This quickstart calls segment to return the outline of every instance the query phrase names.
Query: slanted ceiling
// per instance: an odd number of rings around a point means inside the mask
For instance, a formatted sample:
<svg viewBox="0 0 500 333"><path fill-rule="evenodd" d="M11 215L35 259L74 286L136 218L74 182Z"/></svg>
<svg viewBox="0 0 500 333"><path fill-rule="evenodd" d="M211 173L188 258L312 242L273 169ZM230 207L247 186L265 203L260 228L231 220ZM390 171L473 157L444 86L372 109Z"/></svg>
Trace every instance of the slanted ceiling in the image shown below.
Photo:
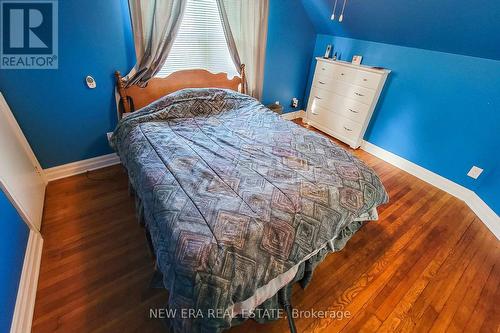
<svg viewBox="0 0 500 333"><path fill-rule="evenodd" d="M398 45L498 60L500 60L500 0L347 0L347 4L343 22L331 21L330 18L335 0L302 0L305 9L315 27L317 33L339 36ZM337 13L341 8L344 0L338 0Z"/></svg>

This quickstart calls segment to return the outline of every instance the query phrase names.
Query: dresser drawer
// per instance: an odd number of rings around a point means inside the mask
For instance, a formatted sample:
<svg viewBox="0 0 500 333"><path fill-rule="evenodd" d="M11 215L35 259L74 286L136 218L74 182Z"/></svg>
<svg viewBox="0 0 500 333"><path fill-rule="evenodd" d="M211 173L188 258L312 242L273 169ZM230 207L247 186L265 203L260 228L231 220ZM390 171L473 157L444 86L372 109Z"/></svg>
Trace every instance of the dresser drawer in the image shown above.
<svg viewBox="0 0 500 333"><path fill-rule="evenodd" d="M326 109L316 105L314 105L311 109L308 115L308 120L310 120L314 122L315 123L320 124L326 128L332 131L335 127L334 117L331 116L334 114L333 111Z"/></svg>
<svg viewBox="0 0 500 333"><path fill-rule="evenodd" d="M362 128L362 124L358 123L343 116L337 113L319 106L314 107L308 115L309 120L321 126L350 140L356 140L360 135Z"/></svg>
<svg viewBox="0 0 500 333"><path fill-rule="evenodd" d="M346 83L320 75L315 76L313 84L314 87L325 90L350 98L368 105L371 105L375 96L375 92L374 90Z"/></svg>
<svg viewBox="0 0 500 333"><path fill-rule="evenodd" d="M376 90L377 89L382 78L380 74L370 72L360 69L359 70L340 65L325 63L319 63L315 74L320 78L325 81L337 80L366 88L372 89Z"/></svg>
<svg viewBox="0 0 500 333"><path fill-rule="evenodd" d="M332 111L361 124L364 123L369 112L369 106L360 102L356 101L320 88L314 87L311 93L312 103L312 107L318 106Z"/></svg>
<svg viewBox="0 0 500 333"><path fill-rule="evenodd" d="M337 117L337 118L339 126L337 127L337 131L342 135L347 138L351 140L356 140L360 137L362 128L362 125L358 123L344 117L340 116Z"/></svg>
<svg viewBox="0 0 500 333"><path fill-rule="evenodd" d="M345 71L350 72L347 77L352 84L361 86L367 88L376 90L378 87L381 80L381 75L365 71L346 68Z"/></svg>

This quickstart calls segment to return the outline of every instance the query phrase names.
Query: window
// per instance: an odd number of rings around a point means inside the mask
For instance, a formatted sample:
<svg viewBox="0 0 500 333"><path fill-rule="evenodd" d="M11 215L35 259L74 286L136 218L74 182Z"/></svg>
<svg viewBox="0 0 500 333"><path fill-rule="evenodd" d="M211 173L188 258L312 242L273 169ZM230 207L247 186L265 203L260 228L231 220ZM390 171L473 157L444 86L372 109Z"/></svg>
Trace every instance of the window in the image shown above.
<svg viewBox="0 0 500 333"><path fill-rule="evenodd" d="M215 73L223 72L228 73L230 77L238 75L237 71L229 53L219 12L216 0L188 0L186 5L185 12L176 39L165 63L156 76L159 77L165 77L176 71L188 69L201 68L209 71Z"/></svg>

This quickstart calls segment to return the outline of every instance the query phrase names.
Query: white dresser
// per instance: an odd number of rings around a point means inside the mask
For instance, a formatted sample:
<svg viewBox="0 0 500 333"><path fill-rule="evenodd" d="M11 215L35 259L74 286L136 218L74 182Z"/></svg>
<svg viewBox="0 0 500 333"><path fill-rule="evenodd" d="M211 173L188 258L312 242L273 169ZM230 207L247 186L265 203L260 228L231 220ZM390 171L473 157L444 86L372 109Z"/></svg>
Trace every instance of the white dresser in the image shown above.
<svg viewBox="0 0 500 333"><path fill-rule="evenodd" d="M353 148L358 148L361 144L363 137L379 98L390 70L384 69L376 69L366 66L354 65L350 63L320 58L316 58L317 63L312 85L307 109L305 122L330 135L348 144Z"/></svg>

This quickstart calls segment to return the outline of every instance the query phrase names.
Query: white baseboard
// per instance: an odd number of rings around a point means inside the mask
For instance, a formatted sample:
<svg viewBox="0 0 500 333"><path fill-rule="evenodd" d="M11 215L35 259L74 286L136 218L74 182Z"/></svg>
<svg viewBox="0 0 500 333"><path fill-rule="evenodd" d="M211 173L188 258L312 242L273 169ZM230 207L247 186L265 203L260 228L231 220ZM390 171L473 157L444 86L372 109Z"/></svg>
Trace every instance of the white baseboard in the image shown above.
<svg viewBox="0 0 500 333"><path fill-rule="evenodd" d="M464 201L467 194L468 189L458 184L424 168L399 156L381 148L369 142L364 141L361 146L362 149L371 154L405 171L429 183L434 186L439 188L454 196L459 198Z"/></svg>
<svg viewBox="0 0 500 333"><path fill-rule="evenodd" d="M43 245L43 239L38 232L31 230L28 241L21 276L15 307L10 333L20 333L31 332L32 321L35 303L36 295Z"/></svg>
<svg viewBox="0 0 500 333"><path fill-rule="evenodd" d="M284 119L291 120L301 118L305 118L306 114L305 111L301 110L297 111L282 114L281 117Z"/></svg>
<svg viewBox="0 0 500 333"><path fill-rule="evenodd" d="M120 160L117 154L114 153L110 154L96 157L63 165L46 169L44 169L45 175L49 182L55 180L83 173L87 171L91 171L113 165L119 164Z"/></svg>
<svg viewBox="0 0 500 333"><path fill-rule="evenodd" d="M365 140L362 144L361 149L399 168L436 187L454 196L463 201L468 205L495 236L500 240L500 217L474 192L452 181L422 167L401 157L375 145Z"/></svg>
<svg viewBox="0 0 500 333"><path fill-rule="evenodd" d="M474 192L469 190L469 197L464 200L467 204L474 212L477 216L500 241L500 217Z"/></svg>

